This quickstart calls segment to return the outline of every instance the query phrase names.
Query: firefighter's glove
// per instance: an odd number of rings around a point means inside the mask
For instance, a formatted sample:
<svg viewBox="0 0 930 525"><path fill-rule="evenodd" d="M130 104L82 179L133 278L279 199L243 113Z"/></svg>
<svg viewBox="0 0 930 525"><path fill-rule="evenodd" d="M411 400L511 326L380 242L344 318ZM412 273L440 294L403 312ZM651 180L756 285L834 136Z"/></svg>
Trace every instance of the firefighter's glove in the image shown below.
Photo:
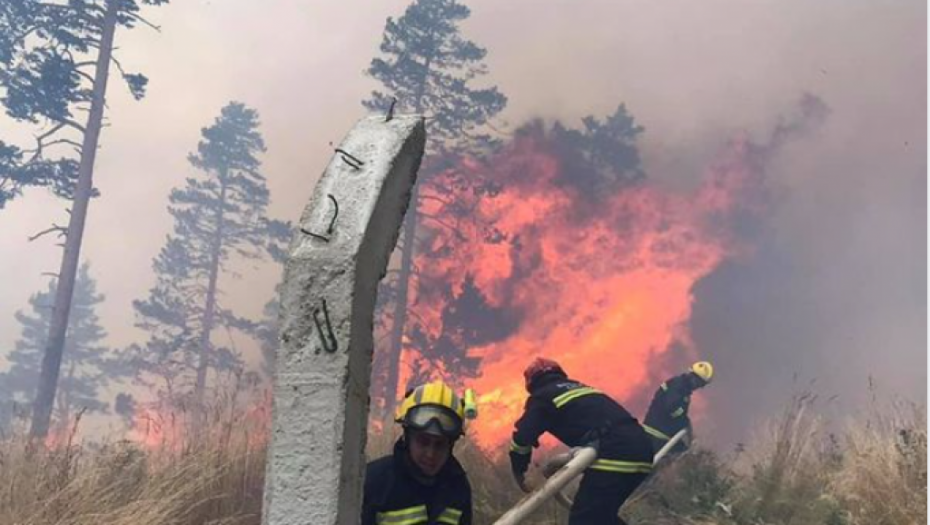
<svg viewBox="0 0 930 525"><path fill-rule="evenodd" d="M518 481L522 481L529 467L531 459L531 454L527 453L523 454L513 451L512 450L509 454L512 472L514 476Z"/></svg>

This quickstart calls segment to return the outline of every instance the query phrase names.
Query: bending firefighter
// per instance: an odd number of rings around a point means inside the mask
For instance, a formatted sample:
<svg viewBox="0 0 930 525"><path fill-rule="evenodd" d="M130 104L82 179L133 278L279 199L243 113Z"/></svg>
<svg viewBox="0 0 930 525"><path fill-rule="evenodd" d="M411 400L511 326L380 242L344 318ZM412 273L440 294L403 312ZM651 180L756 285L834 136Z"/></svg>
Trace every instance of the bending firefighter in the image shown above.
<svg viewBox="0 0 930 525"><path fill-rule="evenodd" d="M691 423L688 412L690 405L691 394L696 390L702 388L711 382L714 372L711 363L704 361L694 363L688 372L672 378L660 385L653 398L644 421L643 428L652 438L654 450L658 451L677 433L683 429L687 429L688 435L670 450L675 453L684 452L689 447L692 433Z"/></svg>
<svg viewBox="0 0 930 525"><path fill-rule="evenodd" d="M598 458L584 474L570 512L569 525L615 525L623 522L618 517L618 511L625 501L644 480L652 467L653 452L648 436L633 416L613 399L595 389L570 379L556 361L538 358L524 371L525 385L530 395L521 418L516 422L510 452L511 465L514 475L521 486L531 458L532 448L538 446L538 438L547 431L570 447L584 446L598 441Z"/></svg>
<svg viewBox="0 0 930 525"><path fill-rule="evenodd" d="M408 525L427 524L472 525L472 498L471 489L466 473L452 453L456 440L463 435L466 401L440 380L416 388L408 392L396 415L396 421L402 425L404 434L395 444L393 454L368 463L365 481L361 525ZM468 390L466 398L471 397Z"/></svg>

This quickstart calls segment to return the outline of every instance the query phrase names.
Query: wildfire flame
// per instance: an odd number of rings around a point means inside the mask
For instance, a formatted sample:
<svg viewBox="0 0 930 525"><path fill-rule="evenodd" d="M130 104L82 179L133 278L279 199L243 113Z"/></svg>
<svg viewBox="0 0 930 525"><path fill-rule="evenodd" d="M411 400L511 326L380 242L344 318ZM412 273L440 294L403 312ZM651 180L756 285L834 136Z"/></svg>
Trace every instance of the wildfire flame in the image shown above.
<svg viewBox="0 0 930 525"><path fill-rule="evenodd" d="M466 158L432 176L420 189L419 214L425 225L424 248L418 251L414 263L417 278L408 307L412 322L406 328L399 385L439 376L460 387L473 387L479 394L479 418L470 424L469 435L489 452L508 439L526 398L521 371L536 355L557 359L570 376L603 390L640 415L658 382L680 371L700 354L688 332L695 284L725 260L746 255L753 247L744 230L746 225L763 218L771 200L764 169L769 158L790 138L825 117L829 111L820 99L808 94L801 98L801 120L778 123L768 141L761 145L742 135L730 141L707 170L701 186L689 193L675 192L646 182L599 192L589 178L573 181L572 169L551 137L541 128L530 128L485 162ZM131 439L150 449L180 450L190 436L188 419L179 422L174 411L140 407ZM269 393L239 416L215 421L220 443L228 443L231 428L255 428L246 432L245 446L251 449L265 446L270 422ZM694 407L699 417L705 405L698 398ZM374 432L384 432L383 421L375 420ZM235 409L214 412L234 415Z"/></svg>
<svg viewBox="0 0 930 525"><path fill-rule="evenodd" d="M260 395L254 396L239 403L210 407L203 422L197 424L193 412L167 402L158 402L136 405L133 421L127 439L152 452L179 453L196 447L211 446L224 448L232 446L242 447L248 450L264 450L270 436L271 420L271 392L266 390ZM200 435L194 429L201 428Z"/></svg>
<svg viewBox="0 0 930 525"><path fill-rule="evenodd" d="M165 450L177 453L183 449L184 437L187 432L186 418L179 418L177 413L158 405L145 406L137 404L131 428L126 438L136 443L146 450L153 451Z"/></svg>
<svg viewBox="0 0 930 525"><path fill-rule="evenodd" d="M492 314L479 321L483 328L501 337L481 343L481 333L469 334L479 343L468 345L467 356L481 358L475 379L462 381L455 366L433 372L478 391L481 415L471 426L470 434L486 450L507 440L526 398L521 371L535 355L557 359L572 377L595 386L622 402L651 395L660 376L681 372L661 369L668 360L657 359L675 345L685 349L676 366L698 356L686 328L692 309L692 286L727 258L737 256L749 249L732 228L734 217L764 212L768 196L757 148L746 136L731 141L707 173L701 188L689 194L676 193L646 184L629 187L607 196L586 195L583 189L564 183L567 169L543 133L521 135L488 162L467 160L439 175L435 182L423 186L420 207L423 216L444 219L447 227L431 229L426 248L416 259L419 278L411 303L419 331L440 343L450 317L463 314L451 302L477 290ZM463 213L461 198L453 202L446 197L459 180L472 177L500 183L494 192L472 197ZM410 380L410 370L424 367L422 346L408 344L403 359L401 385Z"/></svg>

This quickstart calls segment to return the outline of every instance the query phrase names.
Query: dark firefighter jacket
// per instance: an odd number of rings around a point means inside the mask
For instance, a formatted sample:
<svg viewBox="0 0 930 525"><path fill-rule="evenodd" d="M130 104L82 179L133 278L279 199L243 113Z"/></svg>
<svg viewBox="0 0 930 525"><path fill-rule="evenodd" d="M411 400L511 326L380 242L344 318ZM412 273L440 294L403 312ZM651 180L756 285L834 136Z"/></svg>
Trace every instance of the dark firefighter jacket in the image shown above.
<svg viewBox="0 0 930 525"><path fill-rule="evenodd" d="M598 458L592 469L624 473L643 473L651 471L652 457L652 447L648 437L633 416L612 398L591 387L570 379L560 373L548 373L534 381L522 417L516 422L511 444L511 460L519 462L519 455L524 455L524 464L528 464L532 448L538 446L538 439L544 432L548 432L570 447L587 445L594 439L598 439L600 447Z"/></svg>
<svg viewBox="0 0 930 525"><path fill-rule="evenodd" d="M365 479L361 525L419 525L423 524L472 525L472 502L471 489L465 472L453 455L429 485L417 479L413 472L414 467L408 458L405 442L401 438L395 445L393 455L383 457L368 464Z"/></svg>
<svg viewBox="0 0 930 525"><path fill-rule="evenodd" d="M682 429L690 429L691 425L688 413L689 411L692 388L686 373L663 382L657 390L649 407L644 422L644 427L647 432L662 440L667 441Z"/></svg>

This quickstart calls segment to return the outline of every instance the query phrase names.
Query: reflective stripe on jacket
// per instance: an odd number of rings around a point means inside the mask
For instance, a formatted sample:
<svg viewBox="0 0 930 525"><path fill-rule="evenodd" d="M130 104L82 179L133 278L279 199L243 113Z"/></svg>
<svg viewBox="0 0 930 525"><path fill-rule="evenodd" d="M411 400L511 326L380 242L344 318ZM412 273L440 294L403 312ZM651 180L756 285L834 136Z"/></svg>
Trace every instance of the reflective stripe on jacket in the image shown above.
<svg viewBox="0 0 930 525"><path fill-rule="evenodd" d="M651 402L644 421L644 428L651 434L660 439L668 440L679 431L690 427L691 423L688 413L690 406L691 395L693 391L685 374L674 377L661 384L657 390ZM662 433L665 437L654 434L650 429Z"/></svg>
<svg viewBox="0 0 930 525"><path fill-rule="evenodd" d="M465 472L455 457L451 457L432 483L426 485L414 475L402 438L395 444L394 453L369 463L366 470L361 525L418 525L423 524L472 525L472 498L471 489Z"/></svg>
<svg viewBox="0 0 930 525"><path fill-rule="evenodd" d="M652 447L646 434L632 415L611 397L592 387L570 379L560 373L549 373L534 381L522 415L515 425L510 450L519 454L528 454L539 444L538 438L547 431L569 447L588 445L594 439L599 440L601 460L638 463L635 468L641 470L647 465L651 467ZM617 472L626 469L627 465L602 463L602 470Z"/></svg>

